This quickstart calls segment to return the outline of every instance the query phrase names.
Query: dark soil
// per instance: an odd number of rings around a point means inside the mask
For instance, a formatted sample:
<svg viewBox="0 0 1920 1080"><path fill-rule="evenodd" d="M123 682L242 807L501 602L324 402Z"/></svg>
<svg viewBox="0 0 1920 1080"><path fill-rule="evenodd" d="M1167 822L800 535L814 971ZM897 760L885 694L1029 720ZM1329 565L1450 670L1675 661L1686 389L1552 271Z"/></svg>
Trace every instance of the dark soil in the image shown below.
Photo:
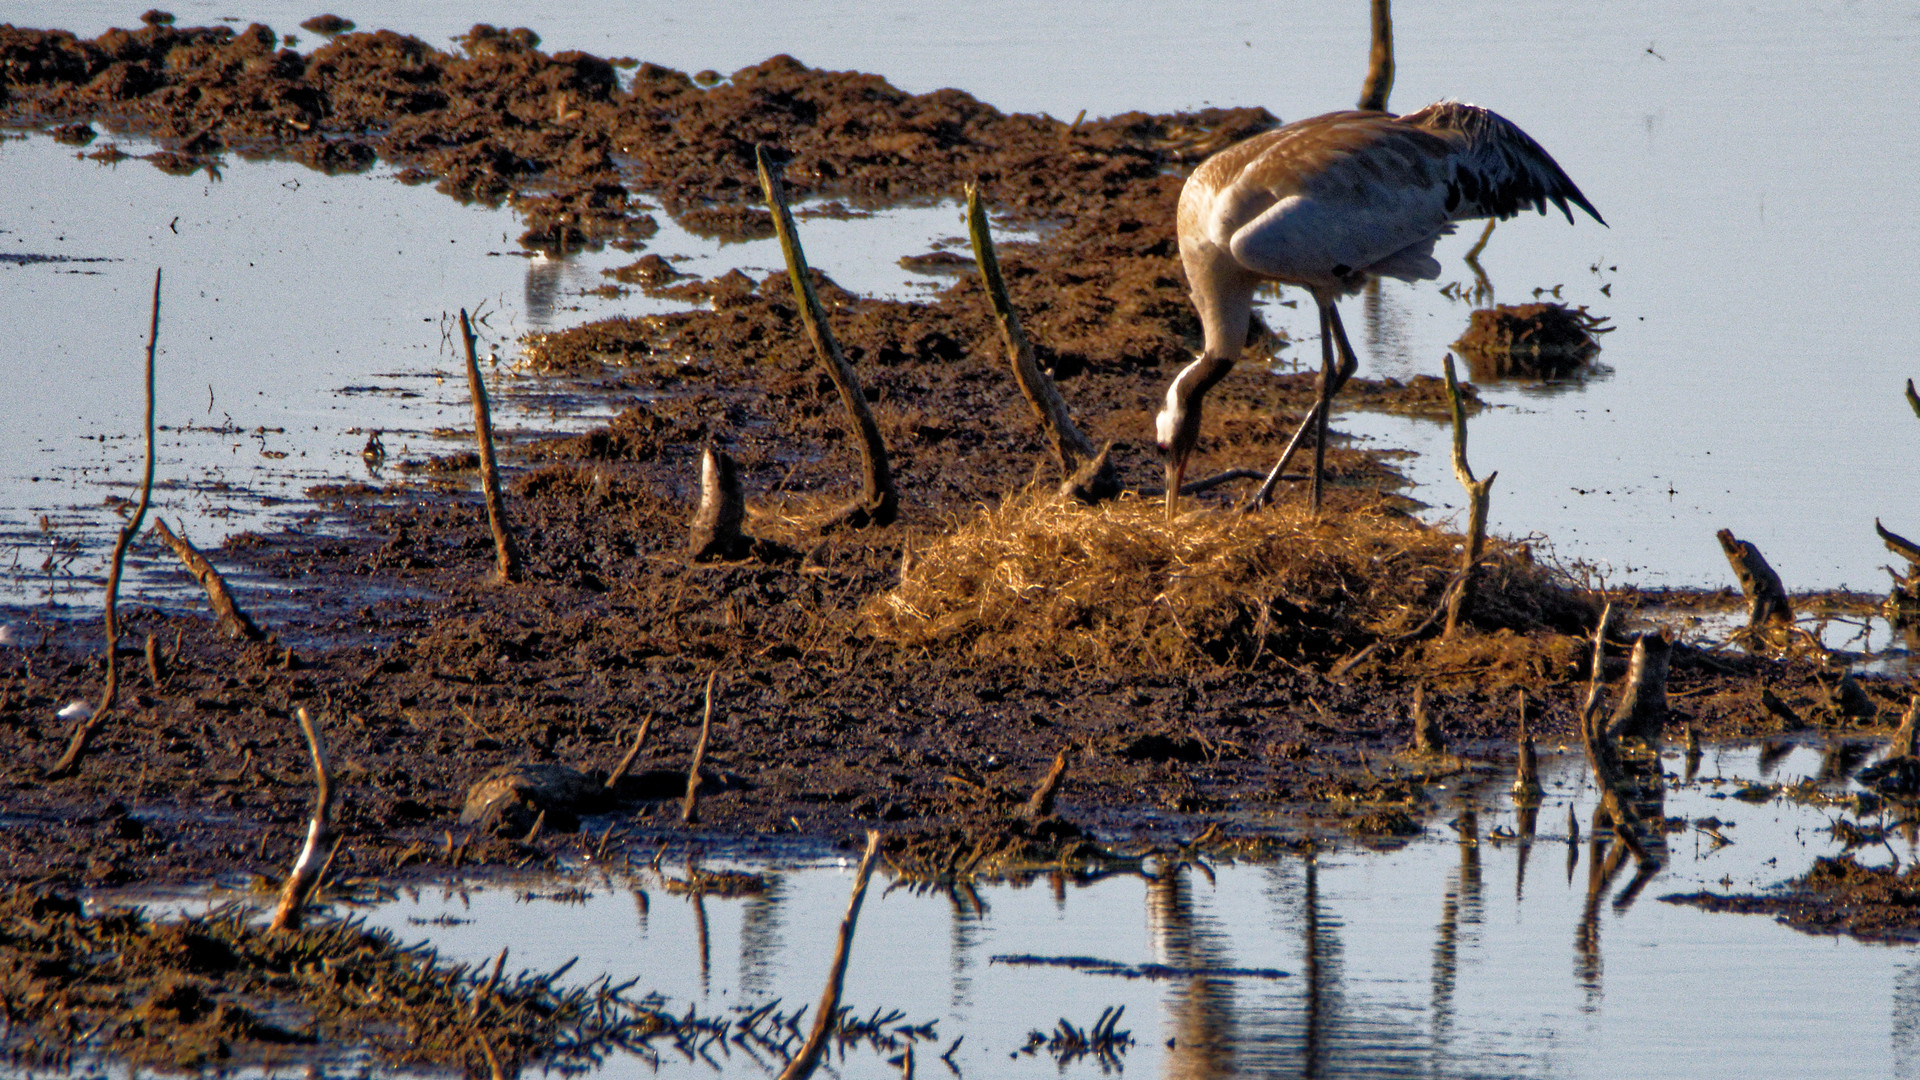
<svg viewBox="0 0 1920 1080"><path fill-rule="evenodd" d="M866 386L902 492L902 520L888 529L818 533L806 520L850 491L854 454L837 397L810 351L783 276L670 284L672 268L641 258L620 280L690 290L711 306L690 314L601 322L527 343L537 365L630 407L599 431L508 448L510 514L530 580L496 588L486 516L461 470L412 463L435 480L328 503L328 532L233 537L214 559L323 592L271 624L276 644L234 644L203 618L138 610L127 616L122 699L77 778L47 781L69 727L54 711L102 686L97 624L50 624L0 659L0 873L9 881L99 888L280 875L299 843L312 787L294 709L322 718L344 783L336 875L426 874L452 863L519 864L660 839L849 838L870 825L890 830L894 854L949 872L984 850L1045 857L1215 838L1289 838L1336 826L1393 832L1428 809L1416 783L1379 781L1368 765L1406 746L1410 693L1421 682L1454 750L1505 760L1517 686L1540 706L1535 736L1567 739L1581 692L1592 603L1545 570L1482 602L1458 639L1409 638L1338 679L1329 672L1381 626L1415 623L1444 583L1423 567L1405 611L1367 617L1259 596L1269 618L1360 629L1287 638L1284 652L1157 644L1108 659L902 646L874 633L867 608L900 580L903 562L1014 492L1059 482L1045 442L1010 379L981 287L967 274L927 303L869 301L817 280L835 332ZM1162 471L1147 434L1167 380L1198 339L1172 240L1172 209L1185 165L1276 120L1261 110L1123 116L1077 124L1001 112L957 90L910 96L872 75L815 71L781 56L711 83L643 63L627 77L592 55L540 53L533 34L477 26L457 55L390 33L342 33L307 56L280 47L271 29L178 28L162 21L94 39L0 26L0 119L21 126L81 125L162 139L168 168L197 167L230 150L353 170L383 158L461 198L514 203L533 246L644 245L659 209L724 236L768 229L752 175L755 143L776 147L793 193L868 202L952 195L973 179L999 213L1048 224L1044 240L1000 252L1013 303L1083 426L1128 482L1150 489ZM1676 647L1669 694L1707 738L1779 731L1763 690L1811 722L1874 729L1896 717L1903 689L1864 679L1870 713L1833 706L1834 660L1708 655ZM528 761L605 775L647 716L652 734L612 807L592 807L580 834L496 836L458 823L468 787L495 767ZM1312 398L1311 380L1248 363L1213 391L1195 470L1269 464ZM683 552L703 445L739 460L761 549L742 563L693 564ZM1329 533L1405 513L1383 460L1335 446ZM668 777L688 767L708 675L719 672L699 827L684 828ZM1367 406L1444 413L1436 382L1353 384ZM1018 810L1059 749L1076 747L1055 816L1029 821ZM150 678L139 646L152 636L165 664Z"/></svg>

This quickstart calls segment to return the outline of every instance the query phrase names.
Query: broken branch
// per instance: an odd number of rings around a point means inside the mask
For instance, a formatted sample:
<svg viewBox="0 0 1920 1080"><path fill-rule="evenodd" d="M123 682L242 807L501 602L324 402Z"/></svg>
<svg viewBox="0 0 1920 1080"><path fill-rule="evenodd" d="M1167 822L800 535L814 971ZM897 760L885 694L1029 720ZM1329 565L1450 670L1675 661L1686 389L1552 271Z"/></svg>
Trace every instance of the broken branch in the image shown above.
<svg viewBox="0 0 1920 1080"><path fill-rule="evenodd" d="M156 518L153 530L176 554L205 591L221 628L237 640L263 641L267 636L238 606L222 575L188 539L172 532L163 519Z"/></svg>
<svg viewBox="0 0 1920 1080"><path fill-rule="evenodd" d="M295 712L309 748L317 785L315 803L305 843L285 883L270 928L274 930L299 929L304 907L320 877L324 865L320 850L331 838L331 814L335 794L323 739L317 725L303 706Z"/></svg>

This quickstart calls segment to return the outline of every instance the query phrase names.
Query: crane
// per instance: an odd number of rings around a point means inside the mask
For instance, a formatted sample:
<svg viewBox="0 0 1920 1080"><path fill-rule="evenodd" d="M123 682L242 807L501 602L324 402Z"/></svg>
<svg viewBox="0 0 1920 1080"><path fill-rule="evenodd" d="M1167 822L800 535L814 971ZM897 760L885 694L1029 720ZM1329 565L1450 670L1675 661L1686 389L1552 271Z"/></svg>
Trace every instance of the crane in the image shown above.
<svg viewBox="0 0 1920 1080"><path fill-rule="evenodd" d="M1245 347L1255 290L1267 281L1297 286L1310 291L1319 310L1323 365L1316 400L1289 449L1312 424L1317 432L1310 505L1320 511L1330 401L1358 365L1334 304L1372 279L1431 280L1440 274L1433 244L1459 220L1510 217L1529 207L1544 213L1550 201L1573 222L1571 203L1604 225L1605 221L1545 150L1514 124L1488 109L1448 100L1402 116L1367 109L1336 112L1287 124L1223 149L1204 161L1182 187L1176 223L1182 261L1203 331L1204 351L1173 378L1156 421L1156 437L1166 456L1166 514L1173 516L1187 462L1199 437L1203 398L1233 367Z"/></svg>

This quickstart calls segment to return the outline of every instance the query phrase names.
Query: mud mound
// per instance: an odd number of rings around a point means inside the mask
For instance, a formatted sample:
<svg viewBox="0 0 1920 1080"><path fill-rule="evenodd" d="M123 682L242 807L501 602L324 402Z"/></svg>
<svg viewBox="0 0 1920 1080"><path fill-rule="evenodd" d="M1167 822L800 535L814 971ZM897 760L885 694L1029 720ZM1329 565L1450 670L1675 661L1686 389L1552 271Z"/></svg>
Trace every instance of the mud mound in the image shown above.
<svg viewBox="0 0 1920 1080"><path fill-rule="evenodd" d="M1289 504L1252 515L1197 511L1167 522L1159 504L1130 499L1093 508L1027 496L984 511L914 557L897 587L867 606L868 623L878 637L908 646L940 648L1019 663L1178 668L1199 661L1253 665L1263 657L1330 662L1376 639L1411 629L1432 611L1458 562L1458 538L1382 509L1359 511L1333 523ZM1482 588L1484 609L1538 625L1529 615L1562 605L1559 588L1516 547L1496 553L1496 568Z"/></svg>
<svg viewBox="0 0 1920 1080"><path fill-rule="evenodd" d="M1847 855L1817 859L1808 873L1790 883L1780 895L1724 895L1708 893L1676 894L1661 899L1721 912L1772 914L1785 924L1807 933L1844 934L1869 941L1904 942L1920 941L1920 867L1866 867Z"/></svg>
<svg viewBox="0 0 1920 1080"><path fill-rule="evenodd" d="M1468 331L1453 344L1467 361L1475 379L1564 376L1591 360L1600 350L1596 335L1611 331L1606 319L1590 315L1585 307L1573 308L1557 303L1537 303L1473 310Z"/></svg>

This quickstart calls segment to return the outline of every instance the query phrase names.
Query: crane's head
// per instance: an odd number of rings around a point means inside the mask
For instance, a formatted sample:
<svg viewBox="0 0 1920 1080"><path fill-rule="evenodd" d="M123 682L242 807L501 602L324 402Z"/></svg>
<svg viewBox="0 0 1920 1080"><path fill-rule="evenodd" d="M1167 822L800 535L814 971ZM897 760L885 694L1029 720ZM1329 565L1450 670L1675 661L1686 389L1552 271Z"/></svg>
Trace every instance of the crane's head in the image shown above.
<svg viewBox="0 0 1920 1080"><path fill-rule="evenodd" d="M1159 447L1166 456L1166 504L1168 519L1173 516L1188 459L1197 443L1204 394L1219 377L1213 370L1217 362L1204 355L1181 370L1167 389L1165 406L1155 417L1156 437Z"/></svg>

